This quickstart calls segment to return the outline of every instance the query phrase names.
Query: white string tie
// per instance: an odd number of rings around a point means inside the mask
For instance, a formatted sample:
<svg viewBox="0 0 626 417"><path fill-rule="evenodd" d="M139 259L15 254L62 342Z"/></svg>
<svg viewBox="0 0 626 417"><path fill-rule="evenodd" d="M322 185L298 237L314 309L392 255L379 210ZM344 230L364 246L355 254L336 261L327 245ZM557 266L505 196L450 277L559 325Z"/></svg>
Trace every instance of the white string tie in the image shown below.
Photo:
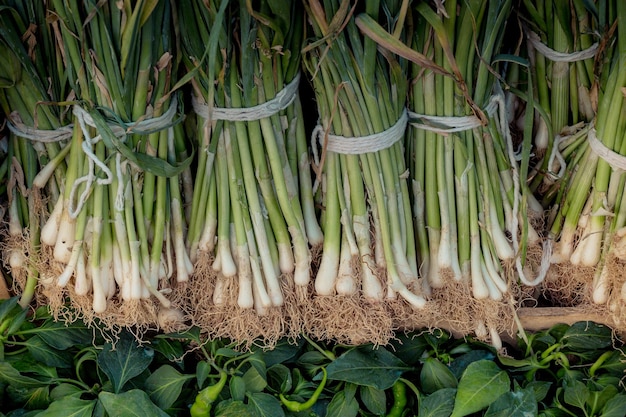
<svg viewBox="0 0 626 417"><path fill-rule="evenodd" d="M112 183L113 179L113 174L107 165L96 156L94 150L94 145L102 139L101 135L91 136L89 127L97 127L88 112L78 105L73 105L73 112L78 122L83 135L82 149L88 160L88 170L87 174L75 180L70 191L70 200L68 211L71 218L76 218L82 209L90 194L94 182L100 185L108 185ZM124 141L128 134L162 130L171 124L177 110L177 100L172 100L168 109L162 116L145 118L135 122L121 124L108 124L113 134ZM104 174L104 178L98 178L95 174L94 166L98 166ZM80 195L76 200L75 197L79 187L85 182L85 187ZM119 165L120 155L117 154L116 161L116 165Z"/></svg>
<svg viewBox="0 0 626 417"><path fill-rule="evenodd" d="M597 133L595 127L592 127L589 131L587 140L592 151L611 166L614 170L619 171L626 171L626 156L620 154L612 150L602 143L597 137Z"/></svg>
<svg viewBox="0 0 626 417"><path fill-rule="evenodd" d="M481 120L476 115L460 116L441 116L421 114L410 111L408 111L410 125L418 129L431 131L439 134L445 136L452 133L470 130L482 126ZM485 110L491 117L497 110L497 103L490 99L490 102Z"/></svg>
<svg viewBox="0 0 626 417"><path fill-rule="evenodd" d="M299 72L290 83L277 93L275 97L268 101L252 107L242 108L224 108L212 107L210 117L209 116L209 107L206 103L202 103L195 95L192 98L192 105L195 113L204 119L234 121L254 121L273 116L275 114L286 108L293 102L297 95L300 78Z"/></svg>
<svg viewBox="0 0 626 417"><path fill-rule="evenodd" d="M528 31L527 37L531 45L544 56L554 62L566 62L570 63L589 59L594 57L599 47L597 42L592 45L588 48L583 50L571 53L558 52L552 49L543 43L542 43L538 34L532 31Z"/></svg>

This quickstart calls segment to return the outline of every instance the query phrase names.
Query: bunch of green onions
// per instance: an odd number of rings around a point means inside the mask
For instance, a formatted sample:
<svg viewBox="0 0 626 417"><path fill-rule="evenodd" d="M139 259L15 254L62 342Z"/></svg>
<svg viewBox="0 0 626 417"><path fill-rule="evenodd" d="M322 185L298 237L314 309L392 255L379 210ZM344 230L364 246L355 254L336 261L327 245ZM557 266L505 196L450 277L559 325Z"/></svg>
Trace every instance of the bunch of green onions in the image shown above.
<svg viewBox="0 0 626 417"><path fill-rule="evenodd" d="M196 310L206 327L232 334L238 328L253 328L258 317L270 317L269 323L284 322L289 314L293 323L297 322L295 310L286 315L282 310L296 305L295 296L305 301L311 272L311 252L323 241L314 205L303 113L297 92L303 31L303 12L297 3L262 1L221 1L193 1L180 8L185 59L193 89L197 122L198 166L187 247L197 265L194 283L202 291ZM246 117L237 116L242 112L250 112L280 98L282 104L269 111ZM266 335L272 333L271 324L261 324L259 332ZM237 310L216 319L218 312Z"/></svg>
<svg viewBox="0 0 626 417"><path fill-rule="evenodd" d="M603 17L606 13L602 9L608 6L607 1L589 2L581 0L546 2L533 2L525 0L521 11L524 34L528 51L531 79L535 95L534 100L537 109L534 127L534 152L540 159L531 175L530 189L542 196L544 207L552 206L561 186L559 180L565 173L568 159L578 148L580 136L575 134L594 119L597 106L599 74L596 61L603 44L602 33L608 29ZM518 80L508 80L513 84Z"/></svg>
<svg viewBox="0 0 626 417"><path fill-rule="evenodd" d="M498 93L491 63L499 49L513 2L505 1L448 2L434 9L426 2L417 3L415 10L415 29L411 51L397 44L396 52L413 61L410 108L415 127L411 127L408 136L409 159L413 189L414 224L425 294L432 294L437 307L447 312L452 307L458 317L450 317L460 326L472 326L480 336L487 337L487 327L494 344L498 344L502 310L511 298L509 276L516 263L522 271L527 247L539 238L526 220L528 193L519 180L521 174L515 174L517 167L503 114L503 95ZM470 129L455 125L455 120L437 119L430 116L473 117ZM493 300L497 302L480 302L476 300Z"/></svg>
<svg viewBox="0 0 626 417"><path fill-rule="evenodd" d="M72 137L60 194L42 231L42 246L52 248L47 278L52 282L46 288L50 295L57 291L69 295L69 302L84 316L114 317L115 325L153 324L158 321L164 325L181 320L181 316L167 297L175 281L186 282L192 269L185 246L186 221L182 208L191 196L182 194L180 180L188 159L182 128L177 122L176 98L171 96L171 89L176 80L173 17L170 2L79 2L75 0L54 0L49 14L59 20L56 31L59 41L58 47L75 97Z"/></svg>
<svg viewBox="0 0 626 417"><path fill-rule="evenodd" d="M623 156L626 152L624 138L626 126L623 91L626 86L626 3L617 2L597 2L597 15L601 18L600 22L606 30L615 24L615 34L610 38L603 56L601 73L596 75L599 80L597 114L592 127L585 132L576 157L569 160L568 176L558 203L558 210L551 224L550 232L557 241L552 262L575 267L563 279L570 280L582 275L591 294L591 299L599 305L625 299L626 288L619 288L622 274L619 264L624 258L621 241L626 223L626 212L624 186L625 182Z"/></svg>
<svg viewBox="0 0 626 417"><path fill-rule="evenodd" d="M356 24L355 16L360 12L373 22L381 21L387 30L401 32L407 11L406 2L367 2L362 10L351 1L325 1L310 0L304 3L312 31L305 47L304 62L314 90L319 116L315 146L320 148L316 167L319 203L322 207L321 220L324 233L323 252L314 283L316 302L320 305L315 311L327 312L323 319L318 321L321 333L336 331L341 335L364 336L358 330L369 329L373 338L383 329L386 317L381 308L386 300L402 299L415 309L422 309L426 304L418 277L417 250L412 225L411 203L402 139L406 126L406 98L408 89L406 67L390 53L377 47L375 42L362 34ZM333 309L337 305L350 305L350 299L355 300L350 313L346 308ZM371 147L370 139L373 135L377 146ZM333 330L332 325L338 322L338 328ZM380 146L387 139L393 141Z"/></svg>
<svg viewBox="0 0 626 417"><path fill-rule="evenodd" d="M52 208L49 204L57 200L62 190L66 167L63 159L69 149L67 135L61 129L70 122L61 105L68 93L60 51L55 46L52 26L48 24L46 6L42 3L28 5L23 2L6 1L0 13L0 54L3 58L0 63L0 106L6 115L9 129L6 152L0 171L7 182L2 181L2 190L6 189L8 198L8 234L4 240L4 257L8 262L16 291L21 291L20 304L24 307L30 304L34 297L41 267L39 254L41 225ZM52 178L44 184L38 180L38 172L53 159L57 161L57 168ZM56 142L46 142L43 137L57 131L62 141Z"/></svg>

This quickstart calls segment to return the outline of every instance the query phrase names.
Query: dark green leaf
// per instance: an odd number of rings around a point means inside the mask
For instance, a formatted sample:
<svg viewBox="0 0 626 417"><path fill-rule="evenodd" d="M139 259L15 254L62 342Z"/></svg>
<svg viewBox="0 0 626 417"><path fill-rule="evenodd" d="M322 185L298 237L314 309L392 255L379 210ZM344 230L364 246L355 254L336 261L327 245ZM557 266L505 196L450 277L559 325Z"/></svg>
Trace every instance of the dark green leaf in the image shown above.
<svg viewBox="0 0 626 417"><path fill-rule="evenodd" d="M106 374L113 384L115 393L119 393L127 381L143 372L150 364L154 356L154 351L143 347L139 346L134 338L126 333L122 333L114 348L111 343L107 343L104 348L98 355L98 365Z"/></svg>
<svg viewBox="0 0 626 417"><path fill-rule="evenodd" d="M198 387L202 388L211 370L211 366L205 361L201 361L197 363L196 368L196 375Z"/></svg>
<svg viewBox="0 0 626 417"><path fill-rule="evenodd" d="M368 411L375 415L383 415L386 410L386 396L385 391L380 389L368 386L361 386L359 390L360 398L362 402Z"/></svg>
<svg viewBox="0 0 626 417"><path fill-rule="evenodd" d="M0 381L4 381L11 386L23 388L35 388L47 385L52 381L49 380L44 380L40 381L36 379L21 375L12 365L6 362L0 362Z"/></svg>
<svg viewBox="0 0 626 417"><path fill-rule="evenodd" d="M606 385L601 391L597 391L589 390L589 396L587 402L588 406L591 411L590 414L594 415L600 411L604 407L608 400L614 397L618 392L617 385Z"/></svg>
<svg viewBox="0 0 626 417"><path fill-rule="evenodd" d="M99 399L102 403L107 413L111 417L132 417L134 416L141 417L149 416L154 417L168 417L168 415L151 401L146 392L139 390L132 390L119 394L102 391L99 395Z"/></svg>
<svg viewBox="0 0 626 417"><path fill-rule="evenodd" d="M456 378L447 366L443 364L437 359L432 357L425 360L420 374L420 383L424 392L430 394L444 388L457 388L458 383Z"/></svg>
<svg viewBox="0 0 626 417"><path fill-rule="evenodd" d="M162 409L167 409L171 407L179 397L185 382L195 377L192 375L183 375L170 365L165 364L160 367L145 380L145 390L150 396L153 402Z"/></svg>
<svg viewBox="0 0 626 417"><path fill-rule="evenodd" d="M364 347L358 347L348 351L340 356L327 367L328 377L329 380L339 380L354 383L358 385L362 385L371 386L380 389L388 389L393 385L403 372L412 369L399 359L383 347L375 349Z"/></svg>
<svg viewBox="0 0 626 417"><path fill-rule="evenodd" d="M539 402L543 401L546 397L552 384L551 382L543 381L532 381L526 385L526 388L532 389L535 397L536 401Z"/></svg>
<svg viewBox="0 0 626 417"><path fill-rule="evenodd" d="M25 398L24 406L28 409L41 409L46 407L50 402L50 395L49 386L44 386L42 387L32 388L28 390L27 398Z"/></svg>
<svg viewBox="0 0 626 417"><path fill-rule="evenodd" d="M328 362L328 358L319 351L310 351L302 354L297 360L297 364L306 370L310 374L317 373L320 367Z"/></svg>
<svg viewBox="0 0 626 417"><path fill-rule="evenodd" d="M184 348L181 342L177 340L165 339L156 339L156 338L152 341L151 346L155 351L160 353L168 359L169 361L174 362L182 366L182 358L185 352Z"/></svg>
<svg viewBox="0 0 626 417"><path fill-rule="evenodd" d="M86 345L91 343L93 336L91 331L85 326L79 322L68 324L51 320L46 320L43 325L21 333L26 334L35 334L52 347L59 350L64 350L77 345Z"/></svg>
<svg viewBox="0 0 626 417"><path fill-rule="evenodd" d="M232 400L241 401L245 400L246 390L246 384L242 377L236 375L231 377L229 385L230 392Z"/></svg>
<svg viewBox="0 0 626 417"><path fill-rule="evenodd" d="M273 349L264 351L259 351L262 355L263 360L265 364L268 368L276 364L283 363L295 357L302 347L302 343L297 344L289 343L288 341L284 341L278 343Z"/></svg>
<svg viewBox="0 0 626 417"><path fill-rule="evenodd" d="M257 417L256 411L254 407L250 405L246 404L241 401L226 400L221 402L216 405L215 410L215 417Z"/></svg>
<svg viewBox="0 0 626 417"><path fill-rule="evenodd" d="M15 307L16 307L19 300L19 297L15 296L5 300L0 300L0 323L2 323L9 315Z"/></svg>
<svg viewBox="0 0 626 417"><path fill-rule="evenodd" d="M248 400L248 404L253 406L257 413L258 417L283 417L285 414L280 402L277 398L269 394L260 392L258 393L247 393Z"/></svg>
<svg viewBox="0 0 626 417"><path fill-rule="evenodd" d="M43 417L91 417L97 400L83 400L79 398L71 396L67 396L51 403L49 408L37 415Z"/></svg>
<svg viewBox="0 0 626 417"><path fill-rule="evenodd" d="M21 355L13 356L7 358L7 362L11 364L17 371L23 374L36 377L41 380L51 380L58 377L58 373L56 368L45 364L35 359L29 352Z"/></svg>
<svg viewBox="0 0 626 417"><path fill-rule="evenodd" d="M485 360L480 360L469 365L460 380L458 385L454 408L452 416L457 417L465 416L483 409L492 403L501 395L510 390L510 381L508 376L505 371L501 370L493 361Z"/></svg>
<svg viewBox="0 0 626 417"><path fill-rule="evenodd" d="M228 347L223 347L216 350L216 356L219 356L229 358L234 358L242 355L242 352L236 350Z"/></svg>
<svg viewBox="0 0 626 417"><path fill-rule="evenodd" d="M413 365L417 364L426 350L430 348L430 346L425 337L418 335L408 335L403 333L397 336L397 340L392 341L393 351L396 356L405 363L409 365Z"/></svg>
<svg viewBox="0 0 626 417"><path fill-rule="evenodd" d="M191 341L195 342L199 345L203 345L202 340L200 335L201 331L199 327L194 326L188 330L183 332L179 332L160 334L156 336L156 338L171 339L176 339L186 341Z"/></svg>
<svg viewBox="0 0 626 417"><path fill-rule="evenodd" d="M568 404L575 406L583 410L588 399L590 394L588 389L584 383L580 381L569 381L564 388L564 401Z"/></svg>
<svg viewBox="0 0 626 417"><path fill-rule="evenodd" d="M267 381L265 379L258 371L256 367L251 367L244 373L243 378L246 386L246 390L250 392L260 392L264 390L267 385Z"/></svg>
<svg viewBox="0 0 626 417"><path fill-rule="evenodd" d="M538 411L538 406L532 389L522 389L511 392L511 391L505 393L489 406L485 414L485 417L524 417L537 415Z"/></svg>
<svg viewBox="0 0 626 417"><path fill-rule="evenodd" d="M288 367L280 363L268 367L267 374L267 380L268 384L274 391L278 392L285 393L290 391L292 387L292 378L290 370Z"/></svg>
<svg viewBox="0 0 626 417"><path fill-rule="evenodd" d="M419 402L418 415L421 417L449 417L454 407L456 393L456 389L452 388L446 388L435 392L425 397L421 397Z"/></svg>
<svg viewBox="0 0 626 417"><path fill-rule="evenodd" d="M52 367L61 368L71 368L73 364L72 353L70 352L58 350L47 344L42 338L37 335L27 340L27 349L36 360Z"/></svg>
<svg viewBox="0 0 626 417"><path fill-rule="evenodd" d="M350 398L346 398L345 392L343 390L336 393L333 397L330 403L328 404L326 417L356 417L358 413L359 409L359 405L357 401L353 396Z"/></svg>
<svg viewBox="0 0 626 417"><path fill-rule="evenodd" d="M607 326L590 322L577 322L572 325L564 334L560 341L564 346L563 350L566 348L575 352L586 352L606 348L611 346L613 341L612 336L612 330Z"/></svg>
<svg viewBox="0 0 626 417"><path fill-rule="evenodd" d="M601 417L623 417L626 413L626 394L621 393L608 400L602 412Z"/></svg>
<svg viewBox="0 0 626 417"><path fill-rule="evenodd" d="M464 371L470 363L480 360L486 359L487 360L492 360L496 357L492 352L482 349L473 349L466 353L455 358L448 366L449 369L455 377L455 378L459 379Z"/></svg>
<svg viewBox="0 0 626 417"><path fill-rule="evenodd" d="M65 397L70 396L80 396L84 391L83 389L73 384L69 383L61 383L52 389L50 393L50 400L57 401Z"/></svg>
<svg viewBox="0 0 626 417"><path fill-rule="evenodd" d="M11 335L17 332L26 320L27 315L29 310L27 309L23 309L10 318L10 324L7 329L5 334Z"/></svg>

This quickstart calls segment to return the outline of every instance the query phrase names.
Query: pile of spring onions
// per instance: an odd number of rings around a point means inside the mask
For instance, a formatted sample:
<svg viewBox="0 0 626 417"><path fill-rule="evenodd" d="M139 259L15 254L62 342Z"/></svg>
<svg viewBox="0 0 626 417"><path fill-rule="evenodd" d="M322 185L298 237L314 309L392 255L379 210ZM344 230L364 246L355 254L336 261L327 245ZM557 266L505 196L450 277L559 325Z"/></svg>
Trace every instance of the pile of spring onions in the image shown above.
<svg viewBox="0 0 626 417"><path fill-rule="evenodd" d="M584 282L582 290L587 298L598 304L622 311L625 297L623 273L623 261L624 257L621 240L626 226L626 206L622 205L625 197L624 188L625 181L623 155L626 151L624 140L626 121L623 114L624 92L626 85L626 5L621 2L609 2L599 1L593 4L595 14L604 33L615 31L610 37L603 39L605 48L597 60L600 64L594 74L599 83L597 113L590 126L582 130L564 150L575 149L566 158L568 174L561 186L562 191L555 205L555 214L550 226L550 231L557 243L552 257L555 264L556 279L564 286L567 281L576 280ZM618 312L615 319L622 320Z"/></svg>
<svg viewBox="0 0 626 417"><path fill-rule="evenodd" d="M414 196L415 224L420 250L420 261L429 291L442 311L459 311L452 315L466 318L464 325L472 326L476 334L484 336L488 330L495 344L502 329L502 318L513 299L511 271L523 272L528 245L538 245L538 237L527 220L529 214L526 210L529 199L515 160L506 122L501 116L504 104L503 95L495 88L496 84L490 65L500 46L512 5L512 1L493 1L455 2L445 2L445 8L432 9L427 3L419 3L416 8L419 18L413 39L413 49L432 60L441 71L414 65L410 107L416 122L411 127L409 141ZM470 128L459 127L454 120L429 119L429 115L440 116L474 116L479 123Z"/></svg>
<svg viewBox="0 0 626 417"><path fill-rule="evenodd" d="M26 92L17 89L19 82L7 89L10 111L18 109L20 118L27 126L62 135L43 146L21 137L12 148L21 160L36 158L22 164L29 203L36 190L46 190L47 211L34 207L10 209L21 216L21 226L29 228L27 234L33 242L26 253L41 277L42 290L55 314L63 315L69 302L73 312L89 320L97 316L118 326L177 323L182 317L167 298L174 280L185 281L193 268L185 250L186 219L181 208L184 204L179 175L190 162L174 97L169 94L176 79L172 12L168 2L81 3L71 0L57 0L38 11L35 32L49 34L46 43L35 41L29 44L35 53L51 50L48 60L33 59L30 65L39 70L40 77L16 77L20 81L37 81L41 85ZM58 82L65 90L49 89L56 94L48 98L48 79L41 75L52 69L57 76L52 78L54 88ZM61 110L73 121L71 128L59 132ZM26 67L30 53L15 59ZM49 115L48 119L33 120L34 115ZM21 108L18 97L25 100ZM15 34L25 33L22 27Z"/></svg>
<svg viewBox="0 0 626 417"><path fill-rule="evenodd" d="M179 9L184 51L184 61L192 83L198 153L198 162L187 247L197 267L194 276L194 306L196 321L216 335L242 338L256 332L269 339L280 336L287 324L296 335L301 330L302 316L297 307L298 301L306 301L311 271L312 254L323 240L315 211L304 121L298 90L304 15L296 3L264 1L254 3L250 1L230 2L223 0L211 2L195 1Z"/></svg>
<svg viewBox="0 0 626 417"><path fill-rule="evenodd" d="M355 328L354 341L359 337L358 326L374 338L385 330L388 313L381 306L393 299L402 299L415 309L422 309L426 304L418 274L416 241L412 226L411 203L403 143L406 120L405 104L408 86L405 60L404 65L390 52L377 48L376 42L362 34L356 25L355 14L362 13L374 22L381 21L387 31L400 33L407 13L401 2L382 3L373 0L357 11L350 1L304 2L312 32L304 49L304 65L313 85L319 116L318 125L314 134L314 146L319 149L316 168L319 202L322 207L321 221L324 234L323 253L314 280L314 302L317 310L324 311L314 327L321 336L342 337Z"/></svg>
<svg viewBox="0 0 626 417"><path fill-rule="evenodd" d="M28 6L22 2L6 2L0 16L0 54L3 58L0 63L0 105L7 118L8 138L3 140L5 156L1 169L2 177L8 182L1 184L8 196L8 230L3 243L3 258L10 270L14 289L21 291L20 304L25 307L33 300L42 267L38 249L40 245L40 227L51 207L48 202L57 200L61 192L66 167L63 159L68 150L67 139L60 142L46 142L36 130L53 131L60 128L59 135L68 137L62 127L68 124L68 117L64 109L52 103L63 102L68 93L60 51L55 47L52 29L46 22L46 6L41 3ZM51 160L58 160L54 174L44 185L38 182L38 173Z"/></svg>
<svg viewBox="0 0 626 417"><path fill-rule="evenodd" d="M21 304L47 303L57 317L101 322L104 326L173 329L196 324L209 337L227 337L243 343L272 343L280 337L307 334L344 343L387 343L396 328L437 326L444 315L448 325L465 334L473 333L499 346L499 333L513 329L515 309L548 272L543 290L565 294L565 280L578 280L576 290L621 315L626 307L626 280L623 273L626 229L624 92L626 88L626 5L614 0L522 1L517 14L513 0L384 1L308 0L299 3L271 0L105 1L52 0L33 4L4 0L0 9L0 57L0 98L0 108L7 118L8 136L0 141L0 192L6 190L7 229L2 244L2 262L10 267L14 289L22 293ZM310 83L318 114L303 112L302 82Z"/></svg>

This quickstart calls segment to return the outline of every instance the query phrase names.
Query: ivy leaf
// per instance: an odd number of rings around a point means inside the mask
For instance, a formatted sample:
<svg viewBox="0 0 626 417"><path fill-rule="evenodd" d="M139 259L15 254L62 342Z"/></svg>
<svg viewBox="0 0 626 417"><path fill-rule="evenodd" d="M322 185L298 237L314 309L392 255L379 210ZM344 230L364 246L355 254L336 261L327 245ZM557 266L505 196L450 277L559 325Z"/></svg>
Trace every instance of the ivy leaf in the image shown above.
<svg viewBox="0 0 626 417"><path fill-rule="evenodd" d="M103 391L99 393L99 399L108 415L112 417L131 417L135 416L140 417L148 416L155 417L168 417L168 414L155 405L149 398L147 393L141 390L135 389L120 394Z"/></svg>
<svg viewBox="0 0 626 417"><path fill-rule="evenodd" d="M510 390L510 380L506 372L500 369L493 361L487 360L480 360L470 364L463 374L459 382L452 417L460 417L468 415L483 409L492 403L499 397Z"/></svg>
<svg viewBox="0 0 626 417"><path fill-rule="evenodd" d="M74 396L66 396L56 401L52 402L48 408L37 415L41 417L90 417L93 415L93 411L96 404L97 400L84 400Z"/></svg>
<svg viewBox="0 0 626 417"><path fill-rule="evenodd" d="M418 412L418 416L429 417L449 417L453 410L455 401L456 389L454 388L444 388L424 397L420 397Z"/></svg>
<svg viewBox="0 0 626 417"><path fill-rule="evenodd" d="M144 348L139 346L133 337L123 332L114 349L111 343L107 343L97 357L98 365L106 374L113 384L115 393L119 393L127 381L143 372L150 364L154 356L154 351L150 349Z"/></svg>
<svg viewBox="0 0 626 417"><path fill-rule="evenodd" d="M328 379L356 383L354 384L369 386L380 389L388 389L393 385L403 372L411 369L406 364L383 347L373 349L370 347L362 346L350 350L340 356L334 361L327 366Z"/></svg>
<svg viewBox="0 0 626 417"><path fill-rule="evenodd" d="M188 380L196 377L193 375L183 375L171 366L166 364L162 366L152 373L145 381L145 390L150 396L153 402L162 409L167 409L173 405L180 395L184 384Z"/></svg>

